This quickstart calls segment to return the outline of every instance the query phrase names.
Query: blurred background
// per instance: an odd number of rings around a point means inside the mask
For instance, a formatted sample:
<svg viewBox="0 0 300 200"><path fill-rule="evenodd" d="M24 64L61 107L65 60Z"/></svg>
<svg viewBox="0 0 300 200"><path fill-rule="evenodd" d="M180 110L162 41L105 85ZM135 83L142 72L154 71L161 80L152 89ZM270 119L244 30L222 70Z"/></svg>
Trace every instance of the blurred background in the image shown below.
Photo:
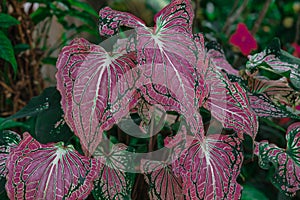
<svg viewBox="0 0 300 200"><path fill-rule="evenodd" d="M169 0L48 0L0 0L0 118L5 118L15 113L25 106L31 98L40 94L46 87L55 86L55 65L60 49L74 38L83 37L92 42L97 44L107 39L98 35L98 12L102 7L107 6L117 10L129 12L144 20L149 27L154 25L153 16L171 1ZM243 70L248 56L230 41L231 36L239 31L237 27L241 23L245 24L251 36L257 43L257 48L253 50L251 54L262 51L275 36L280 39L282 48L295 56L300 58L300 1L294 0L215 0L211 1L205 0L193 0L195 15L193 28L194 33L201 32L205 35L206 41L217 41L223 48L227 59L234 68ZM243 168L239 181L243 183L244 188L243 199L285 199L267 179L269 175L258 167L256 163L250 163ZM268 126L261 126L260 131L267 133L274 134L274 130ZM276 133L281 140L284 136L284 131L279 128ZM280 125L284 125L285 121L274 121Z"/></svg>

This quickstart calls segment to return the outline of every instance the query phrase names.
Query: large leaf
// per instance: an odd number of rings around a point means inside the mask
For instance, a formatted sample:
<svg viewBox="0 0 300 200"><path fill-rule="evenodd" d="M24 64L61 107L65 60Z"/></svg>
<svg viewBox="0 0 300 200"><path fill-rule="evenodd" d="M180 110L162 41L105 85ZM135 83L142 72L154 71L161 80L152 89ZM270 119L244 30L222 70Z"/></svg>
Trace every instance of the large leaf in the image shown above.
<svg viewBox="0 0 300 200"><path fill-rule="evenodd" d="M87 41L83 39L76 39L68 46L64 47L60 54L57 64L58 71L56 77L58 82L57 87L63 97L61 102L65 115L65 119L68 124L73 130L76 135L80 138L83 149L87 155L92 154L101 140L103 131L109 129L114 124L128 113L131 107L133 92L137 75L134 69L135 65L135 54L131 53L125 55L117 53L108 53L100 46L91 44Z"/></svg>
<svg viewBox="0 0 300 200"><path fill-rule="evenodd" d="M197 109L196 93L202 93L198 91L203 90L202 85L198 85L197 74L195 68L197 56L196 57L197 48L192 36L193 9L189 1L185 0L177 1L173 0L169 5L156 14L154 20L156 24L153 28L147 28L141 20L127 13L112 10L106 7L100 11L100 34L105 35L111 35L116 34L120 25L136 28L136 38L137 58L142 75L136 86L146 101L151 104L160 104L167 110L176 111L185 115L189 122L196 124L197 122L193 118L193 114L197 115L196 111Z"/></svg>
<svg viewBox="0 0 300 200"><path fill-rule="evenodd" d="M274 39L270 45L263 51L252 56L249 56L249 60L246 65L247 69L252 71L255 69L262 69L287 78L290 82L290 85L294 88L299 91L300 89L300 59L295 57L280 49L280 44L278 39Z"/></svg>
<svg viewBox="0 0 300 200"><path fill-rule="evenodd" d="M126 169L131 166L133 161L127 156L126 152L127 146L120 143L113 146L110 150L106 147L107 141L106 144L100 145L98 147L94 154L95 158L100 162L101 168L100 172L99 177L95 182L95 188L93 194L96 198L105 200L116 199L129 199L132 186L132 180L128 174L126 173Z"/></svg>
<svg viewBox="0 0 300 200"><path fill-rule="evenodd" d="M210 92L207 101L204 105L211 113L213 117L214 117L222 123L223 127L233 129L237 132L241 138L245 133L250 136L254 139L257 133L258 129L258 125L257 118L254 112L251 108L246 91L236 82L231 83L229 79L223 74L213 67L209 67L206 74L205 79L206 82L210 88Z"/></svg>
<svg viewBox="0 0 300 200"><path fill-rule="evenodd" d="M98 176L99 170L99 166L95 159L90 159L81 155L71 146L64 146L63 143L54 143L45 145L41 144L31 137L29 133L24 133L24 137L18 146L10 155L7 161L7 166L8 172L6 189L11 200L12 199L83 199L87 197L93 188L93 182Z"/></svg>
<svg viewBox="0 0 300 200"><path fill-rule="evenodd" d="M185 194L187 199L240 199L242 187L238 184L236 180L239 174L243 159L243 155L241 147L241 141L238 137L225 135L213 134L214 135L209 135L202 141L196 138L194 140L186 152L180 155L179 159L173 163L173 169L178 175L182 176L183 182L183 194Z"/></svg>
<svg viewBox="0 0 300 200"><path fill-rule="evenodd" d="M278 189L282 191L288 196L294 196L298 190L300 190L300 122L290 125L286 134L287 145L286 149L282 149L274 144L270 144L266 141L257 142L255 152L259 158L259 165L264 169L268 169L272 167L274 172L272 182Z"/></svg>
<svg viewBox="0 0 300 200"><path fill-rule="evenodd" d="M11 64L12 67L15 73L17 72L17 62L14 54L14 50L10 40L9 39L0 29L0 58L6 61Z"/></svg>
<svg viewBox="0 0 300 200"><path fill-rule="evenodd" d="M150 162L146 160L142 160L141 166L142 166L144 171L146 172L145 177L146 181L149 185L150 189L149 191L149 195L151 200L159 200L172 199L181 200L185 199L185 198L182 192L182 179L180 176L176 176L172 170L172 166L167 163L163 162L154 162L152 161Z"/></svg>

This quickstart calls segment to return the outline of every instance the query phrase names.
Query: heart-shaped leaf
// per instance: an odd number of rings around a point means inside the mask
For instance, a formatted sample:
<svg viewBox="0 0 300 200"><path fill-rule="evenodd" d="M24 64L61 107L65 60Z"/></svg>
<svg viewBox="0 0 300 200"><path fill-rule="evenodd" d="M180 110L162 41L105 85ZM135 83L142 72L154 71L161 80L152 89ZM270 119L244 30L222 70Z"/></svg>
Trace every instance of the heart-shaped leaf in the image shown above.
<svg viewBox="0 0 300 200"><path fill-rule="evenodd" d="M103 131L108 129L119 120L127 114L133 105L133 95L135 83L137 76L137 72L133 69L135 66L135 53L126 54L112 53L106 52L101 46L92 44L83 39L76 39L68 46L64 47L60 54L57 64L58 71L56 76L57 80L57 87L63 97L61 102L65 115L65 119L68 124L73 130L76 135L80 138L83 149L86 155L91 155L95 150L101 140Z"/></svg>
<svg viewBox="0 0 300 200"><path fill-rule="evenodd" d="M151 104L161 104L166 110L175 111L185 115L189 122L193 124L198 124L192 115L197 115L197 107L196 94L203 90L203 86L198 84L198 77L196 71L197 47L193 39L192 31L193 11L190 1L186 0L181 0L177 1L173 0L169 5L156 14L154 18L155 24L154 28L147 28L141 20L127 13L116 11L106 8L100 11L100 34L105 35L117 34L118 26L122 25L136 29L136 41L137 59L139 63L138 67L141 71L141 77L137 82L136 87L140 92L146 101Z"/></svg>
<svg viewBox="0 0 300 200"><path fill-rule="evenodd" d="M236 179L239 174L243 159L243 156L241 146L241 141L238 137L234 136L221 135L217 134L207 135L204 140L199 140L198 138L194 138L194 140L188 149L184 153L180 155L179 159L172 163L174 172L182 177L183 183L183 193L187 199L239 199L241 194L242 187L237 183Z"/></svg>
<svg viewBox="0 0 300 200"><path fill-rule="evenodd" d="M6 189L11 200L12 199L77 199L83 199L87 197L93 188L93 182L98 176L99 170L99 166L95 159L90 159L77 153L71 145L66 147L61 143L54 143L45 145L41 144L31 137L30 133L23 133L23 139L16 149L12 152L7 160L7 166L8 172Z"/></svg>
<svg viewBox="0 0 300 200"><path fill-rule="evenodd" d="M266 141L257 142L256 145L255 153L259 158L259 163L260 167L264 169L268 169L272 166L275 170L273 175L272 182L278 189L282 191L288 196L294 196L299 189L300 191L300 122L290 125L286 134L287 145L286 149L282 149L274 144L270 144Z"/></svg>

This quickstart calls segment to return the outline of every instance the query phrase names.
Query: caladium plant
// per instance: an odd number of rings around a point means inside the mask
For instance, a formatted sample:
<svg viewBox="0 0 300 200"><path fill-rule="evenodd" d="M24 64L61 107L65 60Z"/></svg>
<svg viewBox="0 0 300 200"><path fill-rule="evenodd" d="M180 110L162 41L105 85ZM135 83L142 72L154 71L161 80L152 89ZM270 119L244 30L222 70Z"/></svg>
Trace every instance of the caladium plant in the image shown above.
<svg viewBox="0 0 300 200"><path fill-rule="evenodd" d="M63 114L53 126L58 133L61 122L66 123L80 142L80 148L76 149L71 145L65 145L61 142L41 142L38 137L33 137L28 133L24 133L22 139L10 132L4 133L1 141L0 164L1 177L7 177L6 190L10 199L85 199L91 192L95 199L130 199L139 185L133 172L142 174L148 187L148 198L153 199L241 199L243 188L240 173L245 158L244 143L247 137L256 144L254 153L259 157L259 163L263 169L269 168L269 161L273 164L275 169L273 182L278 189L284 191L286 195L291 196L300 188L299 153L300 123L295 123L287 131L287 149L282 149L263 141L256 141L258 133L258 117L289 117L299 120L299 116L274 102L272 97L278 89L283 92L297 94L299 79L299 66L283 55L281 50L266 50L249 58L247 77L239 77L238 71L232 68L220 46L214 42L207 43L203 34L191 32L194 15L190 0L173 0L154 17L155 27L149 27L140 19L129 13L117 11L107 7L100 10L99 30L100 35L109 37L119 35L121 25L131 29L128 38L117 39L108 49L105 44L95 45L82 38L75 39L61 50L57 63L57 89L61 95L61 106ZM257 68L269 71L287 79L279 80L260 79L252 75ZM43 99L43 112L53 106L51 102ZM212 120L220 129L205 127L205 122ZM159 152L160 159L155 161L151 155L153 151ZM28 110L32 113L40 113L38 109ZM150 113L157 108L161 114ZM172 120L167 116L176 116ZM78 150L83 149L83 156Z"/></svg>

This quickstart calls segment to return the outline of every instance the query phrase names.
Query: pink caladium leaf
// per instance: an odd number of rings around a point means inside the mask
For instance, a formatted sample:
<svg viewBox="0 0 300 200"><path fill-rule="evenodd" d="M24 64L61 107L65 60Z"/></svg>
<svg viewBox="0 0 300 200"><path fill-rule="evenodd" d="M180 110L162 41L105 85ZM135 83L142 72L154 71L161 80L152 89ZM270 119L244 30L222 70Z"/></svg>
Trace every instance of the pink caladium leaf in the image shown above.
<svg viewBox="0 0 300 200"><path fill-rule="evenodd" d="M136 40L137 58L141 72L141 77L135 86L149 104L160 104L167 110L176 111L184 115L195 124L197 123L193 119L193 113L195 113L196 107L195 94L197 90L202 90L198 84L196 71L195 68L197 56L197 48L192 36L192 23L194 14L190 1L186 0L173 0L171 3L154 16L154 20L156 24L154 28L149 28L145 26L143 22L130 14L113 10L106 8L100 11L100 24L105 23L109 25L100 25L100 34L114 34L118 31L116 26L122 25L136 29ZM108 31L106 27L114 27L112 31Z"/></svg>
<svg viewBox="0 0 300 200"><path fill-rule="evenodd" d="M103 144L98 146L97 150L96 150L94 155L96 159L97 159L101 166L99 177L95 182L95 188L93 192L94 196L100 199L107 200L115 199L120 200L130 197L130 193L132 189L133 181L131 177L125 171L132 166L134 162L130 158L126 152L127 146L121 143L113 145L110 151L106 142L105 144L103 140Z"/></svg>
<svg viewBox="0 0 300 200"><path fill-rule="evenodd" d="M274 39L268 47L263 51L247 58L250 60L248 61L246 66L247 70L253 71L253 70L257 69L261 69L269 71L287 78L291 87L298 91L300 90L300 59L295 57L280 49L280 43L278 39Z"/></svg>
<svg viewBox="0 0 300 200"><path fill-rule="evenodd" d="M242 139L244 133L250 136L254 139L257 133L258 129L258 123L257 118L255 112L251 108L246 91L236 82L232 82L223 74L213 67L209 67L206 76L205 80L208 85L210 89L209 95L206 102L205 101L204 107L208 109L214 117L222 123L225 128L234 129Z"/></svg>
<svg viewBox="0 0 300 200"><path fill-rule="evenodd" d="M283 191L286 195L290 196L294 196L299 189L300 191L300 121L289 126L286 135L287 145L286 149L282 149L274 144L270 144L266 141L257 142L255 152L259 159L259 163L260 167L264 169L268 169L272 166L275 170L273 175L272 182L279 190Z"/></svg>
<svg viewBox="0 0 300 200"><path fill-rule="evenodd" d="M99 170L99 166L95 159L90 159L77 153L72 146L64 146L62 142L58 143L47 144L45 145L38 142L28 133L23 133L23 139L16 149L12 152L7 160L7 167L8 171L6 189L10 199L26 199L30 200L41 199L83 199L87 197L93 188L93 182L98 176Z"/></svg>
<svg viewBox="0 0 300 200"><path fill-rule="evenodd" d="M164 200L169 199L184 200L185 198L182 189L182 178L179 176L175 175L172 169L172 166L167 163L163 162L156 161L156 162L146 160L142 160L141 166L146 173L145 174L145 179L146 181L149 185L149 195L151 200Z"/></svg>
<svg viewBox="0 0 300 200"><path fill-rule="evenodd" d="M242 187L238 184L236 180L239 174L243 160L243 155L241 147L241 140L235 136L213 134L207 136L202 141L195 137L194 140L188 149L180 155L179 159L172 163L174 172L182 177L183 183L183 193L186 197L186 199L205 199L209 200L214 199L240 199Z"/></svg>
<svg viewBox="0 0 300 200"><path fill-rule="evenodd" d="M0 131L0 178L5 178L7 174L6 161L8 157L10 152L12 152L13 149L15 149L21 140L20 135L12 131L6 130L2 130L4 131Z"/></svg>
<svg viewBox="0 0 300 200"><path fill-rule="evenodd" d="M239 137L243 138L243 134L247 134L254 139L256 135L258 129L258 125L257 118L254 112L251 108L249 102L246 92L238 83L231 83L227 76L218 69L215 64L217 58L212 53L212 58L209 52L206 52L203 48L204 44L198 38L198 49L197 72L199 73L200 79L199 84L204 86L207 91L202 94L203 102L199 102L199 107L203 106L211 112L212 116L222 123L223 127L233 129L238 133ZM197 94L198 99L200 99ZM195 36L199 36L199 34Z"/></svg>
<svg viewBox="0 0 300 200"><path fill-rule="evenodd" d="M133 95L135 80L137 77L137 71L134 70L136 57L134 52L128 54L112 53L106 52L101 46L92 44L83 39L75 39L70 45L63 48L58 58L57 65L58 71L56 75L57 81L57 87L61 94L62 98L61 104L65 114L65 119L68 124L73 130L75 134L79 137L84 151L86 155L91 155L94 151L101 140L103 131L108 129L120 119L125 116L134 104Z"/></svg>

